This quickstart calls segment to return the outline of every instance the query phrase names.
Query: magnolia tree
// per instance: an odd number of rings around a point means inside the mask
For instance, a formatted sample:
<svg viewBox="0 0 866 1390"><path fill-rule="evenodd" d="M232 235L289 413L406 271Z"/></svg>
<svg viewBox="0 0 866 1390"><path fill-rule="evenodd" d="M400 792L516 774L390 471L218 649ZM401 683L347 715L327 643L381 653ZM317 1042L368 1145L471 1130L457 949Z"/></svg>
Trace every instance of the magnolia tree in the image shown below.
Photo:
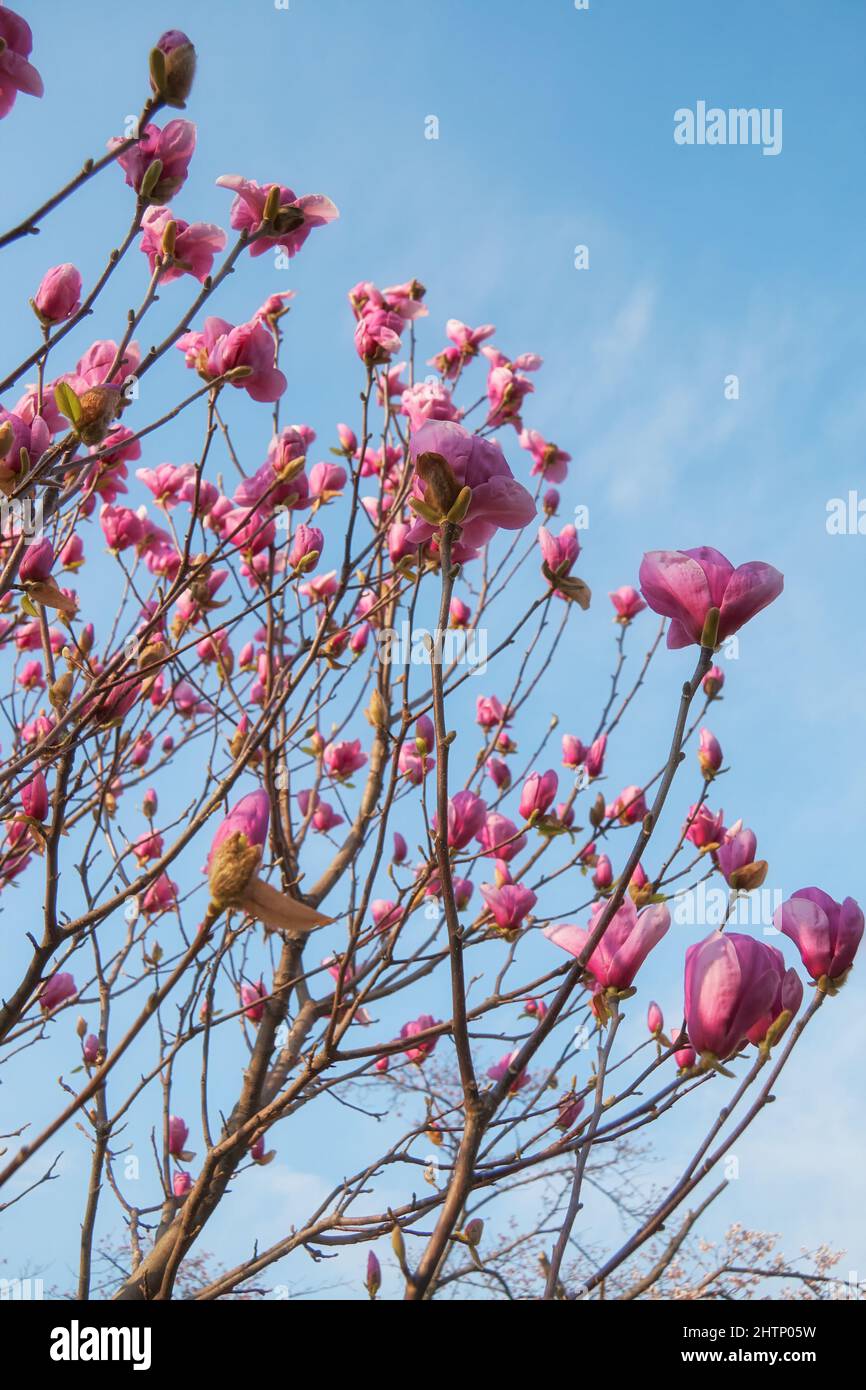
<svg viewBox="0 0 866 1390"><path fill-rule="evenodd" d="M782 574L763 560L736 565L712 547L622 556L624 586L601 600L616 622L612 682L574 705L566 630L586 625L591 591L577 575L578 528L558 520L570 456L524 420L540 358L501 350L493 325L427 328L424 285L354 285L345 311L359 366L346 385L346 424L327 425L323 448L311 426L281 419L289 292L275 293L242 324L217 317L220 287L252 257L311 255L339 211L328 197L232 174L219 177L231 231L178 215L197 132L185 116L197 59L189 37L171 30L150 53L150 88L137 125L0 238L4 249L38 231L47 266L32 294L33 337L15 351L6 337L0 428L2 646L6 685L0 865L4 943L0 1019L5 1104L0 1209L30 1201L56 1176L55 1139L76 1126L90 1145L90 1170L63 1208L80 1254L78 1297L213 1299L268 1288L267 1269L295 1251L319 1259L348 1253L356 1295L441 1296L547 1298L748 1296L764 1278L789 1275L797 1296L816 1297L832 1283L832 1255L820 1248L792 1269L764 1236L736 1228L723 1252L691 1244L699 1215L724 1186L726 1156L767 1103L803 1032L846 980L864 927L860 907L807 886L776 910L779 947L736 925L735 905L765 881L754 831L712 809L724 755L706 721L725 680L714 654L782 592ZM337 1149L344 1114L364 1140L363 1161L322 1160L331 1189L292 1225L278 1221L234 1269L207 1270L208 1223L278 1152L291 1153L295 1126ZM127 209L129 229L90 286L72 264L47 265L78 191L98 178ZM0 115L26 120L26 98L43 94L26 22L0 7ZM643 730L655 773L635 783L613 760L651 662L671 691L669 720ZM674 1112L691 1137L688 1161L666 1190L641 1186L645 1131ZM670 926L677 899L709 879L728 895L723 921L685 947ZM605 1247L580 1231L588 1185L606 1192L630 1225L625 1239ZM105 291L122 266L140 281L138 306L91 340ZM678 1012L667 1020L640 987L649 953L661 960ZM532 695L552 664L561 665L562 723L539 721ZM163 462L179 416L200 441L195 461ZM244 396L260 405L257 446L241 445L232 416ZM157 371L173 404L149 419L143 382ZM643 629L636 679L624 681L626 649L634 628ZM142 352L158 304L171 307L172 326ZM689 1120L709 1085L716 1117L706 1132ZM634 1013L647 1019L642 1043L624 1047L620 1027ZM107 1279L99 1259L106 1230L124 1236ZM661 808L679 802L676 834L658 834ZM673 650L695 657L685 685Z"/></svg>

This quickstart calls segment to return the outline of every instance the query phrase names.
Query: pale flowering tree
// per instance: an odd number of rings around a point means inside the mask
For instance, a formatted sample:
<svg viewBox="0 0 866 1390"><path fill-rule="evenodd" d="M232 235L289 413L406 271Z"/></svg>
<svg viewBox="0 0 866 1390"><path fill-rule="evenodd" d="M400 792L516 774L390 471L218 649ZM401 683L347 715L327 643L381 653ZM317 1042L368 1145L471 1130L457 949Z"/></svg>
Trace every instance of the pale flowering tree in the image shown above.
<svg viewBox="0 0 866 1390"><path fill-rule="evenodd" d="M5 349L0 436L2 644L7 717L0 777L4 951L0 1025L5 1096L18 1110L2 1139L0 1215L54 1178L53 1140L77 1125L90 1143L90 1174L65 1209L80 1246L78 1297L212 1299L268 1289L268 1269L294 1252L363 1255L369 1296L382 1288L382 1262L406 1299L743 1296L781 1274L813 1292L831 1279L828 1251L780 1265L766 1237L736 1232L727 1248L683 1260L737 1138L759 1117L804 1030L846 981L864 928L858 904L805 887L776 913L786 952L726 923L684 950L670 931L672 904L702 880L726 884L731 908L766 877L754 832L712 808L723 751L705 721L725 679L714 653L782 592L782 577L769 563L732 564L714 548L621 557L627 583L609 595L617 637L610 688L576 704L565 634L579 630L592 595L575 570L581 551L576 526L557 522L570 455L524 422L541 359L495 347L495 327L448 320L443 341L429 327L422 283L352 287L346 319L358 356L359 418L331 427L323 450L311 425L284 423L282 347L292 292L278 291L239 325L217 316L220 286L252 256L306 254L339 212L328 196L222 174L230 229L176 215L197 139L183 112L192 91L196 50L180 30L157 41L139 123L0 238L2 248L38 231L46 256L84 183L114 180L130 226L93 284L59 260L32 291L34 341ZM236 1267L208 1273L200 1245L215 1210L235 1201L238 1172L267 1165L300 1124L320 1124L324 1154L338 1109L365 1118L365 1158L289 1229L276 1226ZM689 680L670 671L670 729L645 728L657 771L611 795L603 789L648 669L667 662L666 648L695 648ZM711 1086L720 1108L677 1181L662 1193L641 1190L638 1161L646 1134ZM26 123L25 96L43 94L26 22L0 6L0 114ZM580 1214L588 1185L606 1192L631 1225L616 1249L585 1245ZM93 339L104 288L122 269L138 282L138 307ZM641 990L641 967L654 951L684 1000L671 1025ZM544 673L561 663L565 734L540 724L532 698ZM193 461L164 462L176 420L193 421L201 443ZM241 444L232 413L241 395L261 406L259 445ZM157 370L175 403L149 419L139 385ZM657 614L635 680L625 683L626 643ZM33 1056L62 1086L35 1097L24 1079ZM625 1050L619 1028L635 1009L648 1016L644 1042ZM657 830L663 806L680 797L682 830L667 844ZM142 352L157 303L173 305L174 324ZM101 1264L105 1229L123 1232L123 1256ZM684 795L674 780L688 755L699 791ZM506 1205L517 1194L536 1214L515 1225ZM483 658L484 685L467 685Z"/></svg>

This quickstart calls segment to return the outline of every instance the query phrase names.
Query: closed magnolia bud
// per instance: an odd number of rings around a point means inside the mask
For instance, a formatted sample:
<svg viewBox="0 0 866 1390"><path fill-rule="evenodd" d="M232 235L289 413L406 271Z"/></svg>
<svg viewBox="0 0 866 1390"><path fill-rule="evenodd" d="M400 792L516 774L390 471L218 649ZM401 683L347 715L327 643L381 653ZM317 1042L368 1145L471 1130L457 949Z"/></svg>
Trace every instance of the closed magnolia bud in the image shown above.
<svg viewBox="0 0 866 1390"><path fill-rule="evenodd" d="M372 1250L368 1253L366 1279L364 1286L367 1290L371 1299L375 1298L381 1286L381 1267L378 1258Z"/></svg>
<svg viewBox="0 0 866 1390"><path fill-rule="evenodd" d="M596 828L603 822L605 815L605 800L603 794L599 792L594 803L590 810L589 815L590 823Z"/></svg>
<svg viewBox="0 0 866 1390"><path fill-rule="evenodd" d="M472 1218L464 1228L463 1234L468 1244L474 1248L478 1246L482 1238L484 1227L484 1223L482 1219L478 1218Z"/></svg>
<svg viewBox="0 0 866 1390"><path fill-rule="evenodd" d="M49 700L53 707L59 709L65 708L72 690L74 679L71 672L66 672L59 677L50 687L48 692Z"/></svg>
<svg viewBox="0 0 866 1390"><path fill-rule="evenodd" d="M90 445L97 445L102 442L117 414L123 395L117 387L99 386L88 389L80 398L80 414L75 423L76 432L83 443Z"/></svg>
<svg viewBox="0 0 866 1390"><path fill-rule="evenodd" d="M155 789L148 789L145 794L142 805L143 812L147 819L152 819L156 812L157 808L157 795Z"/></svg>
<svg viewBox="0 0 866 1390"><path fill-rule="evenodd" d="M705 693L710 699L715 699L723 686L725 678L724 673L718 666L713 665L706 674L703 679L702 685Z"/></svg>
<svg viewBox="0 0 866 1390"><path fill-rule="evenodd" d="M74 265L66 262L47 271L40 284L33 301L33 307L41 323L46 326L59 323L71 317L79 309L82 284L82 276Z"/></svg>
<svg viewBox="0 0 866 1390"><path fill-rule="evenodd" d="M699 734L699 746L697 752L699 764L704 777L708 779L712 778L721 766L723 758L721 747L718 741L708 728L702 727Z"/></svg>
<svg viewBox="0 0 866 1390"><path fill-rule="evenodd" d="M391 1246L402 1268L405 1264L406 1253L405 1244L401 1229L397 1223L392 1227L391 1238Z"/></svg>
<svg viewBox="0 0 866 1390"><path fill-rule="evenodd" d="M87 1025L83 1016L79 1016L76 1022L76 1034L80 1039L84 1037L87 1031Z"/></svg>
<svg viewBox="0 0 866 1390"><path fill-rule="evenodd" d="M169 30L161 36L151 54L150 64L152 88L156 96L160 97L170 106L183 108L192 88L196 66L196 50L188 36L180 30Z"/></svg>
<svg viewBox="0 0 866 1390"><path fill-rule="evenodd" d="M386 727L388 718L385 703L378 689L374 688L367 708L364 712L367 720L374 729L382 729Z"/></svg>
<svg viewBox="0 0 866 1390"><path fill-rule="evenodd" d="M657 1036L663 1031L664 1025L664 1021L662 1011L660 1007L655 1001L651 1001L648 1009L647 1024L649 1031L653 1036Z"/></svg>

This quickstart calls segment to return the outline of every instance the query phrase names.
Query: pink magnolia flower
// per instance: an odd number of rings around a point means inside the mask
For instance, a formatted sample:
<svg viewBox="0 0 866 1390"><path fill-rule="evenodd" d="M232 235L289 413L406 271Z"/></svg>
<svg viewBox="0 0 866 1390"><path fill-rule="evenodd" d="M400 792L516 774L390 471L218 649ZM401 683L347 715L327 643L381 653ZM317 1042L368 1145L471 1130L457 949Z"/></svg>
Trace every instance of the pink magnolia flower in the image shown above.
<svg viewBox="0 0 866 1390"><path fill-rule="evenodd" d="M217 850L228 837L236 833L243 834L248 845L263 847L267 837L269 824L270 806L267 792L261 788L242 797L221 823L214 835L207 861L209 866Z"/></svg>
<svg viewBox="0 0 866 1390"><path fill-rule="evenodd" d="M651 1001L648 1009L647 1018L647 1026L650 1033L655 1037L662 1032L664 1027L664 1020L662 1011L660 1007L655 1001Z"/></svg>
<svg viewBox="0 0 866 1390"><path fill-rule="evenodd" d="M619 794L611 805L607 807L605 813L609 818L616 819L623 825L630 825L642 820L647 813L647 807L643 790L638 785L630 785Z"/></svg>
<svg viewBox="0 0 866 1390"><path fill-rule="evenodd" d="M360 358L368 365L388 362L391 356L400 349L404 321L398 314L384 309L371 309L363 313L357 323L354 336L356 350Z"/></svg>
<svg viewBox="0 0 866 1390"><path fill-rule="evenodd" d="M718 741L708 728L702 727L699 732L699 743L697 754L700 767L705 777L710 777L721 768L723 757L721 747Z"/></svg>
<svg viewBox="0 0 866 1390"><path fill-rule="evenodd" d="M482 846L483 854L508 862L524 849L527 843L526 834L518 833L517 828L511 820L495 811L487 815L483 825L475 837Z"/></svg>
<svg viewBox="0 0 866 1390"><path fill-rule="evenodd" d="M529 998L524 1002L523 1015L534 1018L539 1022L543 1020L548 1011L548 1006L543 1000L534 998Z"/></svg>
<svg viewBox="0 0 866 1390"><path fill-rule="evenodd" d="M577 1097L569 1093L560 1100L558 1108L558 1115L555 1126L563 1132L570 1130L577 1122L584 1108L584 1101L583 1097Z"/></svg>
<svg viewBox="0 0 866 1390"><path fill-rule="evenodd" d="M301 524L296 531L288 558L288 565L294 569L302 568L309 569L318 561L324 548L324 536L320 529Z"/></svg>
<svg viewBox="0 0 866 1390"><path fill-rule="evenodd" d="M465 628L469 625L471 618L471 610L460 598L456 597L451 600L449 609L450 625L455 628Z"/></svg>
<svg viewBox="0 0 866 1390"><path fill-rule="evenodd" d="M196 126L182 119L171 120L162 130L152 124L147 124L138 141L118 157L118 163L125 173L127 185L140 194L147 170L158 161L162 166L156 183L148 192L149 203L165 204L178 192L185 182L196 142ZM118 137L113 137L107 144L112 152L125 142Z"/></svg>
<svg viewBox="0 0 866 1390"><path fill-rule="evenodd" d="M189 1131L188 1127L182 1117L171 1115L168 1122L168 1153L175 1158L183 1158Z"/></svg>
<svg viewBox="0 0 866 1390"><path fill-rule="evenodd" d="M584 761L586 773L592 779L602 775L607 741L607 734L602 734L591 745Z"/></svg>
<svg viewBox="0 0 866 1390"><path fill-rule="evenodd" d="M406 841L403 835L399 832L394 832L392 860L395 864L402 864L407 857L408 849Z"/></svg>
<svg viewBox="0 0 866 1390"><path fill-rule="evenodd" d="M475 330L456 319L449 319L446 325L446 335L452 344L427 363L433 366L447 379L454 380L459 376L466 362L477 355L481 344L495 332L494 325L482 325Z"/></svg>
<svg viewBox="0 0 866 1390"><path fill-rule="evenodd" d="M82 1058L89 1067L95 1064L99 1054L99 1042L97 1036L93 1034L88 1034L84 1039L82 1045Z"/></svg>
<svg viewBox="0 0 866 1390"><path fill-rule="evenodd" d="M337 588L336 571L332 571L325 574L317 576L299 586L299 593L314 602L324 602L335 595Z"/></svg>
<svg viewBox="0 0 866 1390"><path fill-rule="evenodd" d="M697 808L693 805L689 808L685 838L699 849L704 850L720 845L725 837L724 818L724 811L713 814L705 804Z"/></svg>
<svg viewBox="0 0 866 1390"><path fill-rule="evenodd" d="M371 902L371 914L377 932L384 932L398 925L404 920L405 912L398 904L390 900L376 899Z"/></svg>
<svg viewBox="0 0 866 1390"><path fill-rule="evenodd" d="M512 931L518 928L537 902L537 897L531 890L518 884L507 884L497 888L490 885L482 884L480 890L486 906L493 916L498 928L503 931Z"/></svg>
<svg viewBox="0 0 866 1390"><path fill-rule="evenodd" d="M256 983L242 983L240 990L240 997L246 1018L254 1024L259 1024L264 1016L265 1002L269 992L265 987L262 978Z"/></svg>
<svg viewBox="0 0 866 1390"><path fill-rule="evenodd" d="M512 365L493 365L488 373L487 386L487 394L489 405L487 424L496 427L510 423L518 432L522 432L523 426L521 415L522 404L527 394L534 392L534 386L525 375L513 369Z"/></svg>
<svg viewBox="0 0 866 1390"><path fill-rule="evenodd" d="M606 854L601 854L598 858L594 872L592 876L592 881L597 890L601 891L610 887L613 881L613 874L611 862L609 858Z"/></svg>
<svg viewBox="0 0 866 1390"><path fill-rule="evenodd" d="M273 187L279 187L279 208L273 223L274 233L256 239L249 248L252 256L259 256L276 246L282 247L289 257L293 257L303 246L313 228L325 225L339 218L339 211L330 199L320 194L298 196L287 186L268 184L262 185L238 175L222 175L216 181L217 185L236 193L230 212L230 224L235 230L254 232L261 226L268 196Z"/></svg>
<svg viewBox="0 0 866 1390"><path fill-rule="evenodd" d="M0 447L0 466L9 473L17 474L21 468L21 450L25 449L34 462L38 461L51 442L51 432L45 419L40 415L35 414L30 422L16 412L9 412L0 405L0 428L8 425L7 435L11 432L11 438Z"/></svg>
<svg viewBox="0 0 866 1390"><path fill-rule="evenodd" d="M51 976L44 984L39 996L40 1007L45 1015L52 1013L64 1003L77 995L78 991L73 977L70 973L58 972Z"/></svg>
<svg viewBox="0 0 866 1390"><path fill-rule="evenodd" d="M367 755L362 751L360 740L344 741L336 743L328 743L325 748L323 757L325 766L330 775L337 780L345 780L367 763Z"/></svg>
<svg viewBox="0 0 866 1390"><path fill-rule="evenodd" d="M455 404L450 392L438 382L421 381L403 391L401 397L401 411L409 419L411 430L418 430L427 420L459 420L462 412Z"/></svg>
<svg viewBox="0 0 866 1390"><path fill-rule="evenodd" d="M548 443L538 431L524 429L519 436L520 446L528 451L534 460L531 475L543 474L547 480L553 483L563 482L567 475L571 455L560 449L554 443Z"/></svg>
<svg viewBox="0 0 866 1390"><path fill-rule="evenodd" d="M137 546L143 538L144 530L141 520L137 514L129 508L112 506L105 503L100 511L99 519L109 550L116 555L131 546Z"/></svg>
<svg viewBox="0 0 866 1390"><path fill-rule="evenodd" d="M31 780L21 790L21 803L24 814L34 820L41 822L45 820L48 812L48 793L44 773L39 770Z"/></svg>
<svg viewBox="0 0 866 1390"><path fill-rule="evenodd" d="M337 425L337 432L342 451L347 457L354 455L358 447L357 437L354 431L347 425L342 423Z"/></svg>
<svg viewBox="0 0 866 1390"><path fill-rule="evenodd" d="M519 814L528 821L533 815L544 815L549 809L555 799L558 786L558 776L555 771L549 770L542 774L535 772L531 773L524 783L519 806Z"/></svg>
<svg viewBox="0 0 866 1390"><path fill-rule="evenodd" d="M491 756L486 760L485 769L488 775L494 783L497 789L507 791L511 784L511 772L507 763L501 758Z"/></svg>
<svg viewBox="0 0 866 1390"><path fill-rule="evenodd" d="M736 569L721 553L709 546L684 551L653 551L645 554L640 569L641 590L650 608L671 620L667 637L668 648L678 648L700 642L705 620L710 608L719 608L720 616L717 641L721 643L782 593L784 577L772 566L763 562L749 562Z"/></svg>
<svg viewBox="0 0 866 1390"><path fill-rule="evenodd" d="M575 770L585 761L588 751L579 738L566 733L562 738L562 762L565 767Z"/></svg>
<svg viewBox="0 0 866 1390"><path fill-rule="evenodd" d="M315 832L324 833L344 823L344 818L336 814L331 806L320 798L313 790L302 790L297 795L298 804L302 815L306 820L308 816Z"/></svg>
<svg viewBox="0 0 866 1390"><path fill-rule="evenodd" d="M157 833L153 832L140 837L133 845L133 851L139 863L143 865L151 859L159 858L163 851L163 837Z"/></svg>
<svg viewBox="0 0 866 1390"><path fill-rule="evenodd" d="M608 594L618 615L617 620L624 623L631 621L636 615L645 609L647 605L641 598L636 589L631 586L623 586Z"/></svg>
<svg viewBox="0 0 866 1390"><path fill-rule="evenodd" d="M520 530L532 520L535 514L535 505L529 493L514 478L498 445L469 432L455 421L431 421L411 433L410 455L414 463L425 453L436 453L445 459L459 487L470 487L472 495L466 515L461 525L461 535L453 550L456 561L473 558L500 527L509 530ZM423 545L434 536L436 528L419 516L412 527L410 538L415 545ZM413 494L421 500L425 495L425 485L416 472L413 482Z"/></svg>
<svg viewBox="0 0 866 1390"><path fill-rule="evenodd" d="M687 1035L678 1029L672 1036L671 1042L675 1045L682 1039L684 1043L677 1047L674 1053L674 1057L678 1067L682 1070L686 1070L694 1066L696 1059L696 1051L688 1044Z"/></svg>
<svg viewBox="0 0 866 1390"><path fill-rule="evenodd" d="M815 887L798 890L774 913L774 925L794 942L800 953L804 965L813 979L840 980L851 966L864 931L864 914L856 901L849 896L840 904L825 892Z"/></svg>
<svg viewBox="0 0 866 1390"><path fill-rule="evenodd" d="M45 690L45 683L41 661L34 659L25 663L17 677L18 684L25 690Z"/></svg>
<svg viewBox="0 0 866 1390"><path fill-rule="evenodd" d="M185 353L187 365L196 369L205 381L213 380L237 367L249 367L250 374L230 383L237 388L246 390L252 399L261 402L274 402L284 393L287 383L284 374L274 366L274 348L271 336L261 323L249 323L234 327L222 318L210 317L205 320L202 332L192 331L179 337L176 347Z"/></svg>
<svg viewBox="0 0 866 1390"><path fill-rule="evenodd" d="M803 1000L803 985L795 969L786 967L783 955L777 948L767 945L776 977L776 992L770 1008L746 1033L748 1040L757 1046L764 1041L769 1030L783 1012L789 1012L792 1017L798 1012Z"/></svg>
<svg viewBox="0 0 866 1390"><path fill-rule="evenodd" d="M493 1081L497 1083L501 1081L508 1075L511 1064L518 1055L518 1050L514 1050L505 1055L495 1064L487 1070L487 1076ZM529 1073L525 1070L511 1079L508 1091L509 1095L515 1095L530 1082Z"/></svg>
<svg viewBox="0 0 866 1390"><path fill-rule="evenodd" d="M172 1187L173 1195L178 1199L184 1198L192 1188L193 1184L193 1179L191 1174L187 1171L179 1170L174 1173L172 1179Z"/></svg>
<svg viewBox="0 0 866 1390"><path fill-rule="evenodd" d="M424 1014L417 1019L404 1024L400 1031L400 1037L405 1040L409 1040L426 1031L436 1026L438 1021L431 1016ZM434 1036L423 1040L405 1050L405 1054L409 1060L421 1065L434 1050L439 1036Z"/></svg>
<svg viewBox="0 0 866 1390"><path fill-rule="evenodd" d="M542 499L543 509L546 516L550 517L555 516L558 512L560 501L560 495L557 489L553 488L549 488L545 492Z"/></svg>
<svg viewBox="0 0 866 1390"><path fill-rule="evenodd" d="M4 5L0 7L0 118L7 116L11 110L20 91L40 98L44 92L41 76L28 60L32 50L32 32L26 21Z"/></svg>
<svg viewBox="0 0 866 1390"><path fill-rule="evenodd" d="M253 321L261 321L273 327L279 319L289 312L288 301L295 297L295 291L288 290L271 294L253 315Z"/></svg>
<svg viewBox="0 0 866 1390"><path fill-rule="evenodd" d="M33 302L41 322L46 326L59 323L71 317L79 309L82 284L82 277L77 268L71 263L64 263L48 270L40 283Z"/></svg>
<svg viewBox="0 0 866 1390"><path fill-rule="evenodd" d="M447 840L449 847L459 850L465 848L482 831L487 813L487 805L480 797L468 790L459 790L449 799L447 818ZM434 829L437 824L434 818Z"/></svg>
<svg viewBox="0 0 866 1390"><path fill-rule="evenodd" d="M640 914L628 896L614 915L587 962L587 968L600 988L622 990L630 988L640 967L652 949L669 930L671 919L667 907L662 904L648 906ZM566 923L545 928L544 934L555 944L576 957L580 957L597 926L601 914L607 910L607 904L599 902L592 907L589 928L582 928Z"/></svg>
<svg viewBox="0 0 866 1390"><path fill-rule="evenodd" d="M19 567L19 578L22 583L40 583L46 581L50 576L54 560L54 550L50 540L44 536L41 540L33 542L26 548Z"/></svg>
<svg viewBox="0 0 866 1390"><path fill-rule="evenodd" d="M743 828L732 833L728 833L716 852L715 857L719 867L726 881L730 884L737 871L754 863L756 859L757 849L756 835L751 829Z"/></svg>
<svg viewBox="0 0 866 1390"><path fill-rule="evenodd" d="M509 712L496 695L491 696L479 696L476 700L476 721L482 729L487 730L509 722Z"/></svg>
<svg viewBox="0 0 866 1390"><path fill-rule="evenodd" d="M144 894L142 901L142 909L148 916L155 917L175 906L177 902L178 887L176 883L169 879L167 873L162 873L151 885Z"/></svg>
<svg viewBox="0 0 866 1390"><path fill-rule="evenodd" d="M166 207L152 207L146 211L142 220L142 238L140 249L147 257L152 274L156 268L157 260L164 256L164 236L169 223L175 227L174 247L170 260L161 271L160 284L166 284L178 279L186 273L203 282L211 272L216 254L222 251L226 244L226 233L215 224L197 223L191 224L177 217Z"/></svg>
<svg viewBox="0 0 866 1390"><path fill-rule="evenodd" d="M309 481L309 494L319 505L329 502L341 494L347 480L347 474L345 468L328 462L321 462L314 465L310 472Z"/></svg>
<svg viewBox="0 0 866 1390"><path fill-rule="evenodd" d="M74 571L84 563L84 549L82 539L74 533L64 545L59 556L61 567L66 570Z"/></svg>
<svg viewBox="0 0 866 1390"><path fill-rule="evenodd" d="M190 481L194 481L195 469L193 464L179 465L166 463L159 465L156 469L140 468L136 470L136 477L149 489L158 505L167 509L179 503L183 490Z"/></svg>
<svg viewBox="0 0 866 1390"><path fill-rule="evenodd" d="M771 950L765 944L743 934L714 931L700 943L690 946L686 952L685 975L685 1014L688 1038L698 1053L723 1061L739 1048L747 1034L772 1007L778 990L778 973Z"/></svg>
<svg viewBox="0 0 866 1390"><path fill-rule="evenodd" d="M580 546L576 529L573 525L565 525L557 538L545 527L539 527L538 536L544 562L554 574L569 574L580 553Z"/></svg>
<svg viewBox="0 0 866 1390"><path fill-rule="evenodd" d="M429 311L423 301L426 290L425 286L415 279L397 285L385 288L382 292L383 298L388 307L398 313L405 319L411 321L427 315Z"/></svg>

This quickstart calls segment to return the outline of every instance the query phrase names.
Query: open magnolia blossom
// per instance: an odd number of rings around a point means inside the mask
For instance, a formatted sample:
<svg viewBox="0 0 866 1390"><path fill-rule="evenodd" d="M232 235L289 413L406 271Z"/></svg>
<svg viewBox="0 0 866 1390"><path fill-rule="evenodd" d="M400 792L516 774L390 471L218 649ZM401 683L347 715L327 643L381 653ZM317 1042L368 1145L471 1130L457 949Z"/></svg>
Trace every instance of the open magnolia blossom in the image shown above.
<svg viewBox="0 0 866 1390"><path fill-rule="evenodd" d="M787 870L760 788L799 773L741 745L754 690L776 677L759 637L799 623L773 563L732 564L714 547L641 551L665 540L639 507L634 532L605 521L605 482L592 475L533 343L518 338L521 297L510 296L506 334L486 275L462 307L447 272L431 295L404 256L418 236L386 211L400 188L363 170L363 201L333 178L344 220L330 196L293 191L317 143L287 137L271 183L250 178L262 132L244 126L226 143L246 172L222 176L220 113L201 100L195 43L172 27L141 56L123 109L143 113L51 194L33 157L33 212L0 236L0 254L21 243L7 279L0 392L0 639L5 717L0 765L0 1057L4 1118L0 1157L0 1211L38 1212L40 1187L51 1180L51 1246L64 1270L77 1261L74 1299L211 1301L286 1288L421 1301L445 1297L594 1301L664 1296L687 1238L748 1122L760 1126L782 1069L796 1074L804 1033L834 1046L863 934L863 912L822 857L825 887L775 893ZM29 24L0 3L0 114L23 149L40 149L39 79ZM365 275L364 247L395 283L332 284L329 253ZM43 69L75 26L74 7L55 6ZM107 41L100 31L79 91L97 92ZM233 1263L208 1271L203 1249L230 1232ZM437 206L435 234L450 246L464 210ZM38 1261L37 1220L7 1271ZM124 30L111 20L111 64L128 73ZM748 1248L758 1296L774 1273ZM297 118L289 64L280 109ZM726 1195L732 1220L751 1172ZM742 652L730 663L725 640L743 630ZM610 1236L611 1202L629 1230ZM705 1297L697 1277L676 1296Z"/></svg>

